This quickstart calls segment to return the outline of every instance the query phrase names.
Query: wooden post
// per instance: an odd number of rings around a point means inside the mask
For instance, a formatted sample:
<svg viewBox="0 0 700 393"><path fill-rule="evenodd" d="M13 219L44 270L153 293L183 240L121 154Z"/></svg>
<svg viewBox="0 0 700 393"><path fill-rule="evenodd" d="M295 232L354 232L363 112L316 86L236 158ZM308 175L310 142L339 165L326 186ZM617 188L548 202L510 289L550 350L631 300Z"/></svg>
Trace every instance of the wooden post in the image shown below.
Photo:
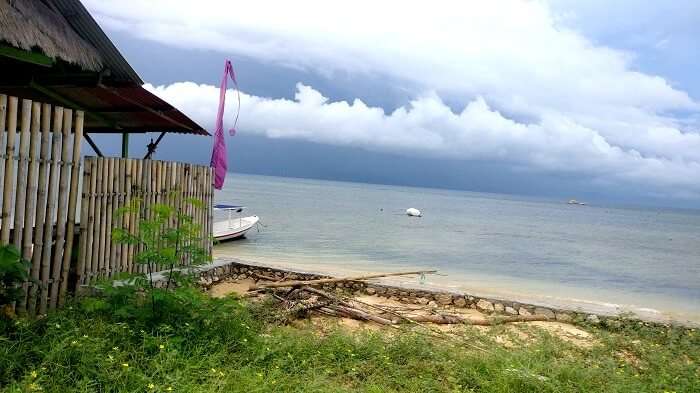
<svg viewBox="0 0 700 393"><path fill-rule="evenodd" d="M5 172L4 168L5 164L4 156L6 148L5 143L5 138L6 130L5 130L7 115L7 96L3 94L0 94L0 185L4 185L4 178ZM0 192L0 209L2 205L3 194L4 193ZM1 226L1 220L0 223Z"/></svg>
<svg viewBox="0 0 700 393"><path fill-rule="evenodd" d="M111 237L111 233L113 217L113 207L114 161L114 157L106 158L107 169L106 167L106 173L107 173L104 184L104 189L106 193L106 210L104 215L105 217L105 249L104 251L106 262L108 269L108 277L112 277L116 272L115 262L112 256Z"/></svg>
<svg viewBox="0 0 700 393"><path fill-rule="evenodd" d="M89 271L89 266L90 258L87 258L87 247L89 211L90 198L91 170L91 163L87 157L85 157L84 164L82 190L81 204L80 225L80 231L77 273L76 290L82 285L85 284L86 274L86 266ZM78 122L76 119L76 130Z"/></svg>
<svg viewBox="0 0 700 393"><path fill-rule="evenodd" d="M17 113L18 99L15 97L9 97L7 108L8 117L7 122L7 133L5 157L5 164L4 173L2 209L0 218L2 221L2 225L0 229L0 244L8 244L10 240L12 199L12 191L14 187L14 163L15 141L17 122Z"/></svg>
<svg viewBox="0 0 700 393"><path fill-rule="evenodd" d="M49 291L49 285L51 282L51 260L53 237L54 214L56 209L57 183L58 172L59 170L58 164L60 161L60 150L62 139L62 121L64 108L55 106L53 119L52 148L49 181L47 197L47 212L44 223L45 227L44 232L42 256L42 272L41 276L42 288L40 300L39 314L44 315L47 310Z"/></svg>
<svg viewBox="0 0 700 393"><path fill-rule="evenodd" d="M67 216L67 230L64 255L62 263L62 268L60 289L58 301L58 305L61 306L65 303L65 297L68 285L68 278L70 270L75 233L77 200L79 190L80 162L81 145L83 132L84 115L84 111L76 111L73 138L71 177Z"/></svg>
<svg viewBox="0 0 700 393"><path fill-rule="evenodd" d="M101 237L103 228L102 215L102 183L104 179L103 166L104 168L104 158L96 156L95 161L97 165L96 175L95 202L95 210L94 217L95 221L94 226L93 250L92 257L96 267L93 271L93 277L97 276L102 277L105 271L104 259L101 256L102 244Z"/></svg>

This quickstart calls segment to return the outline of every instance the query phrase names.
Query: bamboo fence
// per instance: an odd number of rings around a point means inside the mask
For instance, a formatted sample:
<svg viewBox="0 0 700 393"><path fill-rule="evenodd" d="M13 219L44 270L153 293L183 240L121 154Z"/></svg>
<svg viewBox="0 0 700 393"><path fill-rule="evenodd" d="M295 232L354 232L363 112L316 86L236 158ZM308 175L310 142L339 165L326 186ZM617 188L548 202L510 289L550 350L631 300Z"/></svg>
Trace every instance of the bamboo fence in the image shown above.
<svg viewBox="0 0 700 393"><path fill-rule="evenodd" d="M137 254L143 250L143 245L121 244L113 242L111 234L114 228L123 228L134 234L139 233L139 221L153 218L152 207L157 204L168 204L180 211L193 217L193 223L199 227L202 233L199 246L211 254L212 205L213 199L211 167L176 162L122 158L85 157L81 210L81 216L88 218L81 224L79 253L76 272L78 285L89 285L99 278L108 278L122 272L147 273L147 266L137 263ZM131 205L132 201L138 201L138 213L119 213L120 209ZM196 199L203 204L197 208L187 199ZM166 266L155 266L154 270L163 270Z"/></svg>
<svg viewBox="0 0 700 393"><path fill-rule="evenodd" d="M24 259L30 262L28 281L22 285L24 295L14 306L18 314L40 315L64 304L68 295L80 286L89 284L100 278L109 278L121 272L140 273L147 272L143 265L136 263L137 254L143 250L142 246L114 243L111 236L113 228L123 228L137 234L139 221L152 215L151 207L158 203L176 204L178 209L194 217L194 223L202 229L201 245L211 256L212 206L213 201L212 174L210 167L176 162L121 158L85 157L81 168L81 149L84 119L84 112L0 94L0 240L0 244L13 244L19 249ZM141 201L139 214L117 214L119 209L130 204L135 199ZM194 209L186 198L198 199L204 205L199 209Z"/></svg>
<svg viewBox="0 0 700 393"><path fill-rule="evenodd" d="M30 262L29 275L31 279L22 285L24 296L14 305L17 313L42 314L62 303L66 295L73 255L71 245L75 235L76 204L80 171L80 152L83 128L83 112L0 94L0 151L2 164L0 172L2 188L1 197L0 244L14 244L20 251L23 258Z"/></svg>

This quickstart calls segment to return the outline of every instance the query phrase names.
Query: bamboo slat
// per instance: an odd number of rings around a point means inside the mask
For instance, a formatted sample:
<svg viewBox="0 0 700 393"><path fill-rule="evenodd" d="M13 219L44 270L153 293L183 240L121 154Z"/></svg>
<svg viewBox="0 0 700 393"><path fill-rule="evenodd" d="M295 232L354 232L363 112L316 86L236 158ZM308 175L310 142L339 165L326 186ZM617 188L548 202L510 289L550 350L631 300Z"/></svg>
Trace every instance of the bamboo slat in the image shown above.
<svg viewBox="0 0 700 393"><path fill-rule="evenodd" d="M85 231L80 235L86 238L85 258L89 258L90 263L85 263L85 267L86 271L85 276L85 285L89 285L93 279L94 272L98 271L98 262L95 253L98 249L95 246L94 236L96 223L95 216L95 212L97 201L96 191L97 189L97 180L100 175L98 168L98 160L93 159L90 163L91 168L90 169L91 177L90 175L88 210L87 226Z"/></svg>
<svg viewBox="0 0 700 393"><path fill-rule="evenodd" d="M30 133L32 100L23 99L22 104L19 143L18 159L17 166L17 183L15 187L16 192L13 237L13 242L17 249L21 251L23 247L22 238L23 235L24 219L26 208L26 195Z"/></svg>
<svg viewBox="0 0 700 393"><path fill-rule="evenodd" d="M59 168L58 164L60 160L60 150L62 142L63 111L63 107L55 107L53 116L52 127L53 125L49 181L47 196L47 211L44 223L45 226L44 231L42 257L41 284L41 292L39 314L44 315L47 310L49 291L49 286L51 282L51 259L53 240L53 227L58 193L57 190L57 181Z"/></svg>
<svg viewBox="0 0 700 393"><path fill-rule="evenodd" d="M125 199L124 206L130 206L132 199L132 187L133 163L131 159L125 159ZM122 247L122 262L125 267L125 272L133 272L133 266L131 256L132 250L132 246L128 244L124 244ZM131 234L131 213L125 213L123 220L124 229L128 230Z"/></svg>
<svg viewBox="0 0 700 393"><path fill-rule="evenodd" d="M114 158L107 158L106 161L107 165L104 189L106 193L106 210L104 216L106 221L105 226L106 231L105 235L104 244L105 249L104 251L107 267L108 265L108 271L107 276L112 277L116 272L115 262L112 257L111 240L111 234L113 215L113 196L114 187L113 189L114 179Z"/></svg>
<svg viewBox="0 0 700 393"><path fill-rule="evenodd" d="M31 114L30 141L28 153L28 169L26 195L27 195L25 219L23 229L22 255L25 260L32 260L33 236L35 221L35 212L37 196L37 184L36 180L39 162L37 147L40 142L40 122L41 104L34 102L32 106ZM21 314L26 310L28 297L28 293L30 282L23 284L23 291L24 295L18 303L17 309ZM31 265L29 272L31 276Z"/></svg>
<svg viewBox="0 0 700 393"><path fill-rule="evenodd" d="M71 140L70 140L73 117L73 111L70 109L64 109L63 113L61 139L61 160L59 166L58 205L56 217L55 238L55 243L53 255L49 305L49 309L55 309L58 302L58 295L60 287L62 265L65 243L67 215L68 195L69 167L71 163L71 158L69 150Z"/></svg>
<svg viewBox="0 0 700 393"><path fill-rule="evenodd" d="M95 200L94 221L95 219L92 243L93 250L92 251L93 263L96 263L96 268L92 270L91 275L96 278L100 276L104 271L104 259L100 257L101 249L102 217L102 182L104 178L103 172L104 160L100 160L96 160L97 167L95 173L97 174L96 179L96 187L94 191L96 196Z"/></svg>
<svg viewBox="0 0 700 393"><path fill-rule="evenodd" d="M91 260L86 257L87 251L87 235L89 232L88 226L90 197L91 197L91 191L90 187L92 174L91 173L91 163L93 162L86 157L84 161L83 177L82 182L81 210L80 219L80 229L79 244L77 272L76 285L78 286L85 284L86 272L86 261Z"/></svg>
<svg viewBox="0 0 700 393"><path fill-rule="evenodd" d="M10 240L11 222L12 194L14 187L14 163L15 141L17 122L17 114L18 98L9 96L7 108L6 135L5 165L4 169L2 207L0 218L2 225L0 229L0 244L8 244Z"/></svg>
<svg viewBox="0 0 700 393"><path fill-rule="evenodd" d="M5 139L6 130L5 130L7 115L7 95L3 94L0 94L0 158L4 158L5 150L6 150ZM4 185L4 173L5 161L4 159L0 159L0 185ZM3 193L0 192L0 209L2 204Z"/></svg>
<svg viewBox="0 0 700 393"><path fill-rule="evenodd" d="M71 165L70 185L67 218L67 231L65 244L65 248L62 265L60 289L58 301L58 305L63 306L68 285L68 278L72 262L73 248L76 224L76 214L79 184L80 168L80 157L82 140L84 116L83 111L76 111L75 117Z"/></svg>
<svg viewBox="0 0 700 393"><path fill-rule="evenodd" d="M46 218L47 198L47 180L50 166L49 162L50 156L49 144L50 146L51 105L43 104L41 118L41 136L39 161L39 177L37 191L36 216L34 230L34 243L32 259L31 277L33 282L29 292L28 307L29 315L36 315L36 298L40 287L38 284L41 277L41 273L42 269L41 265L43 253L44 231Z"/></svg>

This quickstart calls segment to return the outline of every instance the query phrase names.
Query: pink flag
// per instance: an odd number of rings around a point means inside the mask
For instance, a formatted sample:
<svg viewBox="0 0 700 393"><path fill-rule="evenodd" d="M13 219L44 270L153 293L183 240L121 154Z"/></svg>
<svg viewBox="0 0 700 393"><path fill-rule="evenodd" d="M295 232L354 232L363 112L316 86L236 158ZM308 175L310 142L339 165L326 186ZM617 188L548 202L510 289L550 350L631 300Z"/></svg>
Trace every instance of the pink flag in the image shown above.
<svg viewBox="0 0 700 393"><path fill-rule="evenodd" d="M214 168L214 188L219 190L222 189L227 169L227 156L226 145L223 130L223 119L225 104L225 97L227 89L227 83L229 74L236 90L238 101L238 107L233 127L229 131L231 136L235 135L235 131L240 110L240 94L237 83L234 70L230 60L226 60L225 64L225 68L220 88L220 93L219 104L215 126L214 143L210 165Z"/></svg>

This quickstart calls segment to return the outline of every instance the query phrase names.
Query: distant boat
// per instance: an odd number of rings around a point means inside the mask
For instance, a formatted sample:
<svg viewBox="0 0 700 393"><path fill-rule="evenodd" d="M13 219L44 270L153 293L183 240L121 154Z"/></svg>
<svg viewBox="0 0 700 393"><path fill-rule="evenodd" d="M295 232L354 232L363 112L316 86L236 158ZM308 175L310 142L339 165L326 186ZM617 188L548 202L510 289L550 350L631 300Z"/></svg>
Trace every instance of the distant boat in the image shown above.
<svg viewBox="0 0 700 393"><path fill-rule="evenodd" d="M570 205L586 205L586 203L584 202L580 202L575 199L572 199L567 202Z"/></svg>
<svg viewBox="0 0 700 393"><path fill-rule="evenodd" d="M233 213L240 213L244 210L243 206L220 204L214 206L214 210L224 211L228 211L228 220L215 221L213 224L213 238L218 241L232 240L244 237L247 231L254 227L259 221L259 217L255 215L254 216L240 217L237 218L232 216Z"/></svg>

